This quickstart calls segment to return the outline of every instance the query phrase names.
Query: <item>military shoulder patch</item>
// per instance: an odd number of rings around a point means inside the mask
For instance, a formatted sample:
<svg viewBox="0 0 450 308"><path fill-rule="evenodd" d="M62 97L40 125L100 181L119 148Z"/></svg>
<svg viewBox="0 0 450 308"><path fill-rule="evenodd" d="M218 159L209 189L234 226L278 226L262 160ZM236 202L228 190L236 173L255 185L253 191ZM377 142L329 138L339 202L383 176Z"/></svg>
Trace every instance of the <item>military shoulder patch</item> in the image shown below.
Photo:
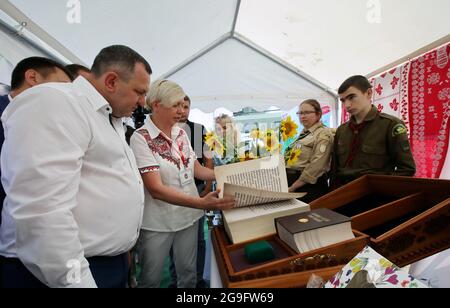
<svg viewBox="0 0 450 308"><path fill-rule="evenodd" d="M402 124L399 124L395 125L392 131L392 137L395 137L400 135L408 133L407 132L407 128Z"/></svg>

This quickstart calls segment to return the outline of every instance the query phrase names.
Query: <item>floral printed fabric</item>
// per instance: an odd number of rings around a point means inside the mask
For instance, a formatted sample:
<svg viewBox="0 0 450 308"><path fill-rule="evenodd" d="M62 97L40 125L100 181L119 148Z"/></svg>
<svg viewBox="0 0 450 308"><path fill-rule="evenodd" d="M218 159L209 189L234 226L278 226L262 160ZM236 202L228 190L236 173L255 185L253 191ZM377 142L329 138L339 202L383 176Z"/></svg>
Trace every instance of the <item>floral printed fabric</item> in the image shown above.
<svg viewBox="0 0 450 308"><path fill-rule="evenodd" d="M373 283L378 288L428 288L423 283L408 274L408 272L398 267L368 246L367 246L354 258L338 273L334 276L325 284L325 288L346 288L347 286L352 280L356 273L363 270L367 271L369 283Z"/></svg>

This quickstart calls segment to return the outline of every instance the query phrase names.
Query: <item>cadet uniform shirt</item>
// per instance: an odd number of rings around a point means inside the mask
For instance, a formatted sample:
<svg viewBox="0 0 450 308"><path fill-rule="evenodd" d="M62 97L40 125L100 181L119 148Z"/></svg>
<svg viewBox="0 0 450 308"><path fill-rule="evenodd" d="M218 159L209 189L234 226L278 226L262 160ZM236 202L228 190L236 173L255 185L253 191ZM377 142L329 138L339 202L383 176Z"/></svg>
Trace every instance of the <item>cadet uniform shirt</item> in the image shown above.
<svg viewBox="0 0 450 308"><path fill-rule="evenodd" d="M310 184L316 184L317 180L326 172L329 170L330 162L330 157L333 141L333 135L330 129L325 126L319 121L308 130L304 129L297 140L289 147L285 154L286 166L290 169L300 170L301 172L300 180ZM295 160L295 154L299 155L297 160Z"/></svg>
<svg viewBox="0 0 450 308"><path fill-rule="evenodd" d="M415 173L415 163L411 151L406 128L401 120L393 116L378 112L377 108L374 105L362 124L357 125L353 116L348 122L340 126L337 131L334 142L333 157L333 180L339 181L338 185L346 183L366 174L379 174L403 176L413 176Z"/></svg>

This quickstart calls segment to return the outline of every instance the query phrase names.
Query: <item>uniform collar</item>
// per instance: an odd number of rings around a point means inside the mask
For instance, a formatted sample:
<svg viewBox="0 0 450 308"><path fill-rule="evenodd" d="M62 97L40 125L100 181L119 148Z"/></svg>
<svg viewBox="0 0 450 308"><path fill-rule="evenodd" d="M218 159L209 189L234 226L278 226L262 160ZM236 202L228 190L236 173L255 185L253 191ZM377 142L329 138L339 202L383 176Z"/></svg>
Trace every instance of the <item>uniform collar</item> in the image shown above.
<svg viewBox="0 0 450 308"><path fill-rule="evenodd" d="M368 114L366 116L364 120L364 122L368 122L372 121L378 116L379 112L377 108L378 107L376 107L372 105L372 107ZM351 120L352 122L357 123L353 115L351 118Z"/></svg>
<svg viewBox="0 0 450 308"><path fill-rule="evenodd" d="M323 123L320 121L319 121L310 128L308 129L303 129L302 133L304 133L308 132L313 133L319 128L323 126Z"/></svg>

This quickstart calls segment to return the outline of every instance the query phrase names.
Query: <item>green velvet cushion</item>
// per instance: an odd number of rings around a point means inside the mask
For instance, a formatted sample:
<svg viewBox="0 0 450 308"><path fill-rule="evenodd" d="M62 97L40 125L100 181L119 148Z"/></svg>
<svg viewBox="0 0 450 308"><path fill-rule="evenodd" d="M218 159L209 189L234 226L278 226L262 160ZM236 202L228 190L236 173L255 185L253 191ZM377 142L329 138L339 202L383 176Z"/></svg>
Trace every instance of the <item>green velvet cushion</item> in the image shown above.
<svg viewBox="0 0 450 308"><path fill-rule="evenodd" d="M247 259L247 260L250 264L254 264L272 260L275 258L274 250L270 243L266 241L259 241L245 246L245 255Z"/></svg>

